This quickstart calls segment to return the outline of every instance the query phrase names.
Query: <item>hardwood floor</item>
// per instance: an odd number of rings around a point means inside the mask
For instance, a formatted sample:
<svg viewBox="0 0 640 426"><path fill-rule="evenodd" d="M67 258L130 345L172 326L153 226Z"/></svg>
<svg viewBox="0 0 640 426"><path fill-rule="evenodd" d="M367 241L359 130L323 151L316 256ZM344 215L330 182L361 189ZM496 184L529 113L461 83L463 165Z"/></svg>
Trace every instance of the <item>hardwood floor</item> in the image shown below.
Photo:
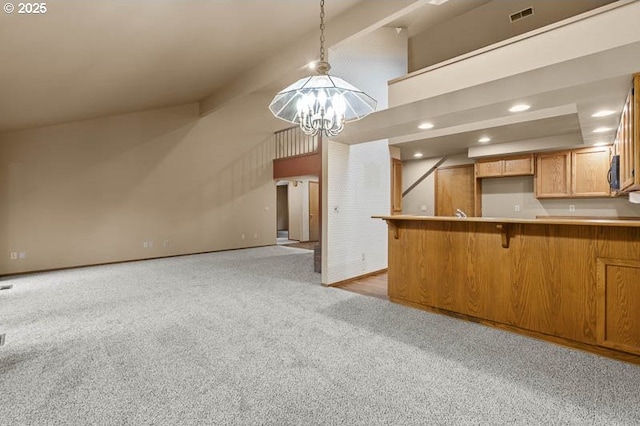
<svg viewBox="0 0 640 426"><path fill-rule="evenodd" d="M387 271L379 274L366 277L335 286L335 287L360 294L379 298L385 300L389 300L388 296L387 275Z"/></svg>

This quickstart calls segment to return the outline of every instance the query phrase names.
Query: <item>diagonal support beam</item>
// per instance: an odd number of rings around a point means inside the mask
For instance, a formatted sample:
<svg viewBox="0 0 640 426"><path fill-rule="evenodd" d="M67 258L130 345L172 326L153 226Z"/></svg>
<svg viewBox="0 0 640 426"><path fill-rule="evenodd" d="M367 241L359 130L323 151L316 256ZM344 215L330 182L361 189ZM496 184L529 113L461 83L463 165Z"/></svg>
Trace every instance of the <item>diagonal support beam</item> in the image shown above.
<svg viewBox="0 0 640 426"><path fill-rule="evenodd" d="M319 46L319 32L314 30L301 40L291 45L269 59L239 75L236 79L219 90L200 101L200 112L201 116L207 115L231 101L254 92L289 75L299 76L307 63L317 58ZM352 38L375 30L427 4L432 4L434 0L397 0L392 2L362 2L327 23L326 43L327 47L333 47Z"/></svg>
<svg viewBox="0 0 640 426"><path fill-rule="evenodd" d="M419 178L402 193L402 197L404 197L423 181L425 179L430 175L441 165L445 162L448 157L444 156L435 164L424 174Z"/></svg>

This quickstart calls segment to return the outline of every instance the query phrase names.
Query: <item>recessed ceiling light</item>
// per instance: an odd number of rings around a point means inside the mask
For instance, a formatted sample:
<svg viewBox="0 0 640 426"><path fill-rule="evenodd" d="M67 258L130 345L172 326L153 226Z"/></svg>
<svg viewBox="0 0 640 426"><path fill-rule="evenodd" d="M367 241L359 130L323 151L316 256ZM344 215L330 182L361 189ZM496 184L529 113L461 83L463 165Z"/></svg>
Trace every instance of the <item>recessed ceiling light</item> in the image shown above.
<svg viewBox="0 0 640 426"><path fill-rule="evenodd" d="M432 123L426 122L421 124L417 127L420 129L425 130L433 128L435 126Z"/></svg>
<svg viewBox="0 0 640 426"><path fill-rule="evenodd" d="M596 118L605 117L611 115L615 113L615 111L607 110L600 110L590 116Z"/></svg>
<svg viewBox="0 0 640 426"><path fill-rule="evenodd" d="M485 136L480 138L479 137L478 142L482 143L486 143L491 141L491 138Z"/></svg>
<svg viewBox="0 0 640 426"><path fill-rule="evenodd" d="M528 110L530 107L530 105L524 104L518 104L513 106L508 110L511 112L520 112Z"/></svg>
<svg viewBox="0 0 640 426"><path fill-rule="evenodd" d="M420 158L424 155L422 153L418 152L414 154L414 157L416 158Z"/></svg>
<svg viewBox="0 0 640 426"><path fill-rule="evenodd" d="M599 127L593 130L594 133L602 133L607 132L611 130L612 130L612 128L606 127Z"/></svg>

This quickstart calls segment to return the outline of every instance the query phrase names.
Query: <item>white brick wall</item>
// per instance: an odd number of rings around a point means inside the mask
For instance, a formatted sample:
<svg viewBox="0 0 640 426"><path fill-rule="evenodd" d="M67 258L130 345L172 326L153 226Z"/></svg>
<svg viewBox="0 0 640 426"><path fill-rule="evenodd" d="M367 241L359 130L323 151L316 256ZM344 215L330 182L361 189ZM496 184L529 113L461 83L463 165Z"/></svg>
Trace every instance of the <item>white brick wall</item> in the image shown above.
<svg viewBox="0 0 640 426"><path fill-rule="evenodd" d="M385 222L379 219L371 219L372 215L389 215L390 205L390 159L387 139L363 144L351 146L328 140L327 199L326 213L327 221L326 259L323 260L323 284L330 284L371 272L387 268L387 227Z"/></svg>
<svg viewBox="0 0 640 426"><path fill-rule="evenodd" d="M349 146L325 139L323 150L323 248L322 280L323 284L330 284L386 268L387 264L387 224L379 219L372 219L371 215L387 215L390 211L390 153L387 139ZM328 55L332 66L331 74L341 77L378 100L377 110L386 109L388 104L387 81L405 74L407 69L407 32L398 33L392 28L383 28L340 45Z"/></svg>

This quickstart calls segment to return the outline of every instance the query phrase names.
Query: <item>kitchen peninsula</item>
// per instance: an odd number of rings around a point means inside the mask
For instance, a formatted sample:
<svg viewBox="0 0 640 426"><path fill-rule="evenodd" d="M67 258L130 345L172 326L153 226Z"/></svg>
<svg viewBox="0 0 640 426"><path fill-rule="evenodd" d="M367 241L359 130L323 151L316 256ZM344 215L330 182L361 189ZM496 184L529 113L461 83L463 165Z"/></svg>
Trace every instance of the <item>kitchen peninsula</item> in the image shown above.
<svg viewBox="0 0 640 426"><path fill-rule="evenodd" d="M398 216L375 216L386 221L389 227L388 288L390 301L451 315L633 362L640 363L640 220L519 219Z"/></svg>

